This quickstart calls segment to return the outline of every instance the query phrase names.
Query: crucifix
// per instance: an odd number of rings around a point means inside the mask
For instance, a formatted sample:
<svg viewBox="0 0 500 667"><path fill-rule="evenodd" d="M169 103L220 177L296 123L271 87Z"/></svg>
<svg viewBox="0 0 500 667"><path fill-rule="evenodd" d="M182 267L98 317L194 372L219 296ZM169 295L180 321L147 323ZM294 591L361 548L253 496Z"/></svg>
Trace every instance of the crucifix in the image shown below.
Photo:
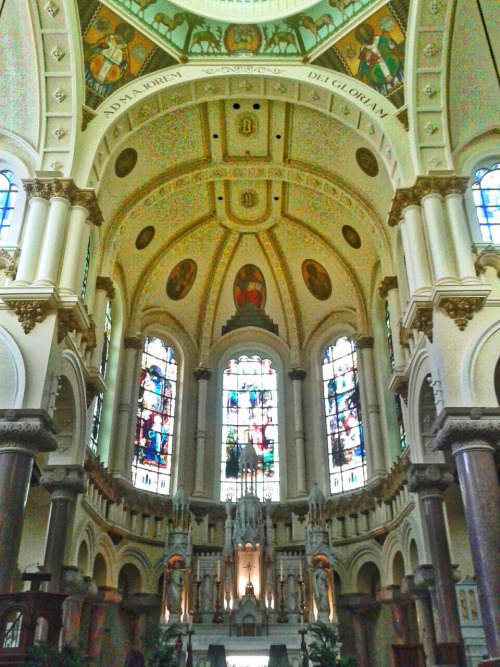
<svg viewBox="0 0 500 667"><path fill-rule="evenodd" d="M255 568L254 567L249 561L247 565L243 567L243 569L248 570L248 582L246 586L245 593L247 595L254 595L254 589L253 585L251 581L251 570Z"/></svg>

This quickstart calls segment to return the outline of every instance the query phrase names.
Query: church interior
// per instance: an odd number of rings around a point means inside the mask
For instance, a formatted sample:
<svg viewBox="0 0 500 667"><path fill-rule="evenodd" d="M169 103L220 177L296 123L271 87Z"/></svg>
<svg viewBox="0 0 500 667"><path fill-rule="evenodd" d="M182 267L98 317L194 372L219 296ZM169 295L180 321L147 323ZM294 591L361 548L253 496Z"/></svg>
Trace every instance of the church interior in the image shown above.
<svg viewBox="0 0 500 667"><path fill-rule="evenodd" d="M28 665L34 646L60 652L71 646L92 667L122 667L134 649L150 666L209 667L335 667L499 667L500 661L500 15L493 0L4 0L0 2L0 334L0 665ZM150 629L174 639L166 664L151 658ZM317 653L317 632L332 639L323 658Z"/></svg>

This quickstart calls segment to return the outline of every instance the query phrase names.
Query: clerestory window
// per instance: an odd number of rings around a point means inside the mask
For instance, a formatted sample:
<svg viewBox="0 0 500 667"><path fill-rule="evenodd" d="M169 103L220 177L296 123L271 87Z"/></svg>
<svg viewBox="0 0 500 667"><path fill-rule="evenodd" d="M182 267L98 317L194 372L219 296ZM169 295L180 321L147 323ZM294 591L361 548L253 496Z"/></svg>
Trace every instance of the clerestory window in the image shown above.
<svg viewBox="0 0 500 667"><path fill-rule="evenodd" d="M482 239L483 241L496 244L500 243L500 163L496 163L490 168L483 167L477 170L475 175L477 180L472 184L472 192L478 218Z"/></svg>
<svg viewBox="0 0 500 667"><path fill-rule="evenodd" d="M6 245L8 235L11 226L14 208L18 193L18 186L13 182L14 176L13 172L9 170L2 170L0 173L0 245Z"/></svg>
<svg viewBox="0 0 500 667"><path fill-rule="evenodd" d="M112 315L111 302L107 301L106 310L103 335L103 343L100 368L100 374L105 381L108 363L112 326ZM104 395L101 391L97 396L93 416L90 443L91 450L97 453L101 421L104 399Z"/></svg>

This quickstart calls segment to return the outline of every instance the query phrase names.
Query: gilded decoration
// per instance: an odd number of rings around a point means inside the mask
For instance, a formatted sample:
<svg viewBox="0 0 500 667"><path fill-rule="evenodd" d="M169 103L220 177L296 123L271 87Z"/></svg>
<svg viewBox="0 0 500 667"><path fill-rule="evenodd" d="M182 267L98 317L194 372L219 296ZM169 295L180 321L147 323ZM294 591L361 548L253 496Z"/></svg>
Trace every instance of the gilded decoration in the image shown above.
<svg viewBox="0 0 500 667"><path fill-rule="evenodd" d="M102 276L98 276L96 280L96 290L105 291L108 299L113 299L115 296L115 289L112 280L108 277Z"/></svg>
<svg viewBox="0 0 500 667"><path fill-rule="evenodd" d="M500 251L498 247L489 245L480 252L475 262L476 273L478 276L486 272L486 267L490 266L494 268L500 277Z"/></svg>
<svg viewBox="0 0 500 667"><path fill-rule="evenodd" d="M398 283L397 276L386 276L381 282L379 286L379 296L385 300L388 296L389 291L394 289L398 289Z"/></svg>
<svg viewBox="0 0 500 667"><path fill-rule="evenodd" d="M433 307L424 307L422 308L418 308L413 319L411 323L411 328L417 329L418 331L424 333L432 344L433 338Z"/></svg>
<svg viewBox="0 0 500 667"><path fill-rule="evenodd" d="M6 302L10 309L14 311L23 329L25 334L30 333L36 325L36 324L44 321L50 307L47 301L39 300L14 300Z"/></svg>
<svg viewBox="0 0 500 667"><path fill-rule="evenodd" d="M80 206L84 208L88 211L88 218L94 225L99 226L103 223L103 217L102 212L94 190L78 188L75 184L72 179L58 178L51 179L31 179L23 180L23 185L28 201L35 197L43 198L49 201L54 197L59 197L67 200L72 205Z"/></svg>
<svg viewBox="0 0 500 667"><path fill-rule="evenodd" d="M450 194L464 194L468 186L469 177L445 176L427 176L425 177L418 177L414 186L410 188L401 188L397 190L395 196L392 201L391 209L389 213L388 220L389 226L397 226L403 217L403 212L406 207L412 205L420 205L421 200L425 195L436 193L444 197Z"/></svg>
<svg viewBox="0 0 500 667"><path fill-rule="evenodd" d="M64 339L70 332L77 331L82 331L79 324L75 313L73 309L60 309L58 312L58 343L61 343Z"/></svg>
<svg viewBox="0 0 500 667"><path fill-rule="evenodd" d="M444 297L438 302L438 306L444 309L449 317L455 322L460 331L464 331L467 326L469 321L473 319L475 312L479 310L483 305L485 301L485 297L476 297L470 296L466 297L460 296Z"/></svg>

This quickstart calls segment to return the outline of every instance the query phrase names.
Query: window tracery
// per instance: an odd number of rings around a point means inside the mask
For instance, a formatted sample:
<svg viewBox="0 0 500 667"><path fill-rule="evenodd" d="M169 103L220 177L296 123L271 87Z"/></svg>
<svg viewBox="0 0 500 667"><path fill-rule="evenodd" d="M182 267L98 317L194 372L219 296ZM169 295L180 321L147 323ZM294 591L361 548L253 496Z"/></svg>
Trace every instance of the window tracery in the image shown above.
<svg viewBox="0 0 500 667"><path fill-rule="evenodd" d="M229 360L223 374L222 423L221 499L230 498L236 500L241 494L242 489L239 462L241 453L248 442L252 443L257 454L258 466L256 481L256 494L262 500L269 499L275 501L279 500L279 463L277 374L270 359L254 355L243 355Z"/></svg>
<svg viewBox="0 0 500 667"><path fill-rule="evenodd" d="M483 167L477 170L475 175L477 180L472 184L472 192L478 218L481 233L483 241L491 243L500 243L500 162L492 165L491 169Z"/></svg>
<svg viewBox="0 0 500 667"><path fill-rule="evenodd" d="M324 398L330 481L330 490L332 494L351 490L363 486L366 481L366 468L357 365L356 345L344 336L326 348L322 368Z"/></svg>
<svg viewBox="0 0 500 667"><path fill-rule="evenodd" d="M14 176L13 172L9 170L2 170L0 173L0 245L4 245L7 241L7 237L11 226L14 208L18 193L18 186L13 182Z"/></svg>
<svg viewBox="0 0 500 667"><path fill-rule="evenodd" d="M157 337L146 338L142 357L139 396L138 401L135 442L132 475L134 486L156 493L168 494L170 486L172 452L177 390L178 365L174 355L174 350Z"/></svg>
<svg viewBox="0 0 500 667"><path fill-rule="evenodd" d="M103 335L103 343L100 367L100 373L103 379L105 379L109 356L109 350L111 337L112 323L112 317L111 302L107 301ZM104 401L104 394L101 392L97 395L94 409L91 434L90 442L90 446L93 451L97 453L103 405Z"/></svg>

